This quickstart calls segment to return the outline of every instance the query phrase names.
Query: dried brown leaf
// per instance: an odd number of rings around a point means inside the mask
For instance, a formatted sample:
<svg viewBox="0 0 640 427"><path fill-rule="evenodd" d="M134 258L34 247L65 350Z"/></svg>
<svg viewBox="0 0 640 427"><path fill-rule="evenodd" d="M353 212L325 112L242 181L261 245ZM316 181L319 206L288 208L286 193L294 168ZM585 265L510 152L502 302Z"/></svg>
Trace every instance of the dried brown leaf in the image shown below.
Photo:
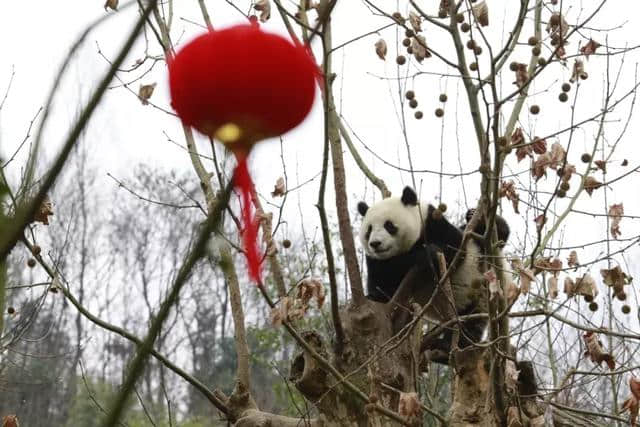
<svg viewBox="0 0 640 427"><path fill-rule="evenodd" d="M585 56L588 60L589 55L593 54L601 45L601 44L597 42L592 39L590 39L588 43L580 49L580 52L585 55Z"/></svg>
<svg viewBox="0 0 640 427"><path fill-rule="evenodd" d="M254 9L260 12L259 18L260 22L266 22L270 17L271 7L270 0L257 0L254 5Z"/></svg>
<svg viewBox="0 0 640 427"><path fill-rule="evenodd" d="M45 225L49 225L48 217L54 215L52 207L52 203L47 195L45 196L39 208L35 213L33 218L33 222L40 222Z"/></svg>
<svg viewBox="0 0 640 427"><path fill-rule="evenodd" d="M276 182L274 189L271 193L272 198L273 197L283 197L286 191L284 178L283 177L279 177Z"/></svg>
<svg viewBox="0 0 640 427"><path fill-rule="evenodd" d="M578 295L596 297L599 292L595 281L590 274L586 273L584 275L576 280L574 288L573 293Z"/></svg>
<svg viewBox="0 0 640 427"><path fill-rule="evenodd" d="M441 0L440 3L439 8L439 12L445 14L445 16L449 16L449 9L450 7L449 0Z"/></svg>
<svg viewBox="0 0 640 427"><path fill-rule="evenodd" d="M509 281L506 287L506 293L507 305L511 305L516 301L520 294L520 290L513 281Z"/></svg>
<svg viewBox="0 0 640 427"><path fill-rule="evenodd" d="M105 10L111 9L112 10L116 11L118 7L119 0L106 0L105 4L104 5Z"/></svg>
<svg viewBox="0 0 640 427"><path fill-rule="evenodd" d="M516 69L515 71L516 79L514 83L515 84L521 89L528 83L529 75L528 77L527 65L523 63L516 63Z"/></svg>
<svg viewBox="0 0 640 427"><path fill-rule="evenodd" d="M511 180L507 182L503 181L500 188L499 193L499 198L506 197L510 201L511 201L514 211L519 214L518 206L519 204L519 196L515 189L515 181Z"/></svg>
<svg viewBox="0 0 640 427"><path fill-rule="evenodd" d="M606 161L602 160L595 160L594 163L597 167L599 169L606 173Z"/></svg>
<svg viewBox="0 0 640 427"><path fill-rule="evenodd" d="M385 60L387 52L387 45L384 39L380 38L375 44L375 51L377 55L381 60Z"/></svg>
<svg viewBox="0 0 640 427"><path fill-rule="evenodd" d="M416 392L400 392L399 394L398 411L399 415L407 418L416 420L421 417L422 410L421 406L420 401Z"/></svg>
<svg viewBox="0 0 640 427"><path fill-rule="evenodd" d="M630 284L630 277L625 273L621 269L619 265L611 269L601 269L600 272L603 279L604 284L608 286L613 288L616 295L624 292L624 285Z"/></svg>
<svg viewBox="0 0 640 427"><path fill-rule="evenodd" d="M558 280L557 276L553 275L549 280L549 294L550 298L554 299L557 298L558 294Z"/></svg>
<svg viewBox="0 0 640 427"><path fill-rule="evenodd" d="M571 164L567 163L562 167L561 172L561 177L563 182L569 182L569 181L574 173L576 173L576 167Z"/></svg>
<svg viewBox="0 0 640 427"><path fill-rule="evenodd" d="M518 272L520 280L520 289L521 293L525 295L529 293L531 287L531 283L535 281L533 272L529 269L519 268Z"/></svg>
<svg viewBox="0 0 640 427"><path fill-rule="evenodd" d="M580 264L579 263L576 250L572 250L570 253L568 258L567 261L569 267L576 267Z"/></svg>
<svg viewBox="0 0 640 427"><path fill-rule="evenodd" d="M546 178L546 171L552 163L551 156L548 152L543 154L539 155L537 159L533 163L531 170L532 176L536 177L535 178L536 182L545 175Z"/></svg>
<svg viewBox="0 0 640 427"><path fill-rule="evenodd" d="M624 208L622 203L614 204L610 206L608 211L608 215L611 220L610 231L611 236L615 239L621 236L620 225L621 220L624 213Z"/></svg>
<svg viewBox="0 0 640 427"><path fill-rule="evenodd" d="M543 214L541 214L535 218L534 217L534 221L536 225L537 232L540 232L545 224L547 220L545 215Z"/></svg>
<svg viewBox="0 0 640 427"><path fill-rule="evenodd" d="M489 11L487 3L484 0L472 6L472 12L474 17L480 25L484 27L489 25Z"/></svg>
<svg viewBox="0 0 640 427"><path fill-rule="evenodd" d="M143 105L148 105L148 101L152 95L156 86L156 85L155 81L154 83L145 85L140 85L138 96L140 100Z"/></svg>
<svg viewBox="0 0 640 427"><path fill-rule="evenodd" d="M547 144L545 139L541 138L540 138L536 136L533 140L531 145L532 145L533 152L540 155L546 153L547 151Z"/></svg>
<svg viewBox="0 0 640 427"><path fill-rule="evenodd" d="M585 79L588 75L585 70L583 61L579 59L576 59L573 65L572 75L569 82L573 83L580 78Z"/></svg>
<svg viewBox="0 0 640 427"><path fill-rule="evenodd" d="M422 31L421 24L421 18L419 15L412 11L410 11L409 14L409 22L411 26L415 33L421 32Z"/></svg>
<svg viewBox="0 0 640 427"><path fill-rule="evenodd" d="M584 355L589 357L592 362L597 364L601 367L602 362L605 361L610 370L615 370L615 361L613 357L610 353L605 353L601 343L595 333L590 331L591 332L586 332L583 336L587 348Z"/></svg>
<svg viewBox="0 0 640 427"><path fill-rule="evenodd" d="M7 415L3 417L2 422L2 427L19 427L19 423L17 415Z"/></svg>
<svg viewBox="0 0 640 427"><path fill-rule="evenodd" d="M563 164L566 157L566 153L564 149L560 143L556 142L551 145L551 163L550 167L555 169Z"/></svg>
<svg viewBox="0 0 640 427"><path fill-rule="evenodd" d="M591 176L587 176L584 181L584 188L587 193L591 196L594 190L600 188L603 184L593 177Z"/></svg>
<svg viewBox="0 0 640 427"><path fill-rule="evenodd" d="M418 62L422 62L425 58L429 58L432 56L427 46L425 37L421 35L417 35L412 38L411 46L415 58Z"/></svg>

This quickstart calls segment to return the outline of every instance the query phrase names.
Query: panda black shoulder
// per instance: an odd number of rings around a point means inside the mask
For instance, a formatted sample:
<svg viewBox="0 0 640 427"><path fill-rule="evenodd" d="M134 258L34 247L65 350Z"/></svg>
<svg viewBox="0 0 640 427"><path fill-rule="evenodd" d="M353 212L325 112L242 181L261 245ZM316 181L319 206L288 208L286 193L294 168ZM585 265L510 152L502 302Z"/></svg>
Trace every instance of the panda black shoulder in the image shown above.
<svg viewBox="0 0 640 427"><path fill-rule="evenodd" d="M423 204L426 211L425 219L424 236L425 243L436 245L443 252L448 263L454 258L456 253L462 244L462 231L458 228L449 222L445 215L431 204Z"/></svg>

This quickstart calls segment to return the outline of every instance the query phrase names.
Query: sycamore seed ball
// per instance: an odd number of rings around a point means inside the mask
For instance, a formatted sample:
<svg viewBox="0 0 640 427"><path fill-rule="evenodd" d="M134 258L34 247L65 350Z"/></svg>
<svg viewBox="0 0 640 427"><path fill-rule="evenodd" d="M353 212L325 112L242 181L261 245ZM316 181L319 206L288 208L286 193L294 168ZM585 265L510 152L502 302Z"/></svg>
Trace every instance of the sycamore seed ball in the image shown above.
<svg viewBox="0 0 640 427"><path fill-rule="evenodd" d="M531 46L536 46L538 43L538 39L534 36L530 36L528 40L528 44Z"/></svg>
<svg viewBox="0 0 640 427"><path fill-rule="evenodd" d="M476 71L478 68L478 66L476 62L472 62L469 66L470 70L472 71Z"/></svg>
<svg viewBox="0 0 640 427"><path fill-rule="evenodd" d="M562 198L566 197L566 191L562 190L563 189L558 189L556 193L556 194L558 198Z"/></svg>
<svg viewBox="0 0 640 427"><path fill-rule="evenodd" d="M438 14L438 17L441 19L445 19L447 17L447 13L446 11L441 9Z"/></svg>
<svg viewBox="0 0 640 427"><path fill-rule="evenodd" d="M561 92L559 95L558 99L562 102L566 102L568 100L568 96L566 92Z"/></svg>
<svg viewBox="0 0 640 427"><path fill-rule="evenodd" d="M570 185L569 183L565 181L560 184L560 188L564 191L566 192L567 191L570 189Z"/></svg>
<svg viewBox="0 0 640 427"><path fill-rule="evenodd" d="M517 62L513 61L515 62L511 62L509 67L511 71L515 72L516 71L517 71L518 66Z"/></svg>
<svg viewBox="0 0 640 427"><path fill-rule="evenodd" d="M444 110L441 108L437 108L435 111L436 118L437 117L443 117L444 113Z"/></svg>
<svg viewBox="0 0 640 427"><path fill-rule="evenodd" d="M410 47L407 47L406 52L410 55L411 55L413 54L413 50L412 46L408 46Z"/></svg>
<svg viewBox="0 0 640 427"><path fill-rule="evenodd" d="M403 39L403 40L402 44L406 47L410 46L411 42L412 41L408 38L407 38Z"/></svg>
<svg viewBox="0 0 640 427"><path fill-rule="evenodd" d="M461 31L466 33L466 32L470 31L470 25L468 23L464 22L465 23L462 23L460 27Z"/></svg>
<svg viewBox="0 0 640 427"><path fill-rule="evenodd" d="M409 90L405 93L405 97L409 100L414 99L415 95L415 92L413 90Z"/></svg>
<svg viewBox="0 0 640 427"><path fill-rule="evenodd" d="M592 158L590 154L589 153L585 153L581 155L581 161L584 163L588 163L590 162Z"/></svg>
<svg viewBox="0 0 640 427"><path fill-rule="evenodd" d="M448 98L446 94L442 93L444 94L440 94L439 99L439 101L443 103L447 101Z"/></svg>
<svg viewBox="0 0 640 427"><path fill-rule="evenodd" d="M629 314L631 310L630 306L625 304L625 305L622 306L622 312L625 314Z"/></svg>
<svg viewBox="0 0 640 427"><path fill-rule="evenodd" d="M589 305L589 309L594 312L598 310L598 304L595 302L591 302Z"/></svg>
<svg viewBox="0 0 640 427"><path fill-rule="evenodd" d="M415 34L413 30L411 29L407 29L405 32L405 36L409 38L414 36Z"/></svg>
<svg viewBox="0 0 640 427"><path fill-rule="evenodd" d="M593 296L591 295L584 295L584 299L585 301L591 303L589 302L593 302Z"/></svg>
<svg viewBox="0 0 640 427"><path fill-rule="evenodd" d="M468 41L467 40L466 46L468 49L473 50L476 46L476 44L474 40L472 39Z"/></svg>
<svg viewBox="0 0 640 427"><path fill-rule="evenodd" d="M15 308L10 306L10 307L7 308L7 313L10 314L10 315L15 313Z"/></svg>
<svg viewBox="0 0 640 427"><path fill-rule="evenodd" d="M284 239L282 243L282 246L286 249L290 248L291 246L291 241L287 239Z"/></svg>
<svg viewBox="0 0 640 427"><path fill-rule="evenodd" d="M534 104L534 105L531 106L530 109L531 114L536 115L540 112L540 108L539 106Z"/></svg>
<svg viewBox="0 0 640 427"><path fill-rule="evenodd" d="M571 88L571 85L568 83L563 83L561 88L563 92L569 92Z"/></svg>
<svg viewBox="0 0 640 427"><path fill-rule="evenodd" d="M456 16L456 20L459 24L460 23L464 22L465 18L463 13L458 13Z"/></svg>
<svg viewBox="0 0 640 427"><path fill-rule="evenodd" d="M418 103L416 99L411 99L409 103L409 106L412 108L416 108L418 105Z"/></svg>
<svg viewBox="0 0 640 427"><path fill-rule="evenodd" d="M444 203L440 203L438 206L438 210L439 210L444 213L447 209L447 205Z"/></svg>
<svg viewBox="0 0 640 427"><path fill-rule="evenodd" d="M36 266L36 260L34 258L30 258L27 263L28 267L32 268Z"/></svg>
<svg viewBox="0 0 640 427"><path fill-rule="evenodd" d="M536 46L532 48L532 55L537 57L538 56L541 54L541 50L540 47Z"/></svg>
<svg viewBox="0 0 640 427"><path fill-rule="evenodd" d="M423 115L422 111L416 111L414 115L415 118L419 120L420 119L422 119Z"/></svg>
<svg viewBox="0 0 640 427"><path fill-rule="evenodd" d="M476 56L478 56L482 54L482 48L480 46L476 46L474 49L474 52Z"/></svg>
<svg viewBox="0 0 640 427"><path fill-rule="evenodd" d="M396 59L397 64L400 65L404 65L406 62L406 57L402 55L398 55Z"/></svg>
<svg viewBox="0 0 640 427"><path fill-rule="evenodd" d="M546 65L546 59L542 57L541 56L538 60L538 64L541 68L542 67Z"/></svg>

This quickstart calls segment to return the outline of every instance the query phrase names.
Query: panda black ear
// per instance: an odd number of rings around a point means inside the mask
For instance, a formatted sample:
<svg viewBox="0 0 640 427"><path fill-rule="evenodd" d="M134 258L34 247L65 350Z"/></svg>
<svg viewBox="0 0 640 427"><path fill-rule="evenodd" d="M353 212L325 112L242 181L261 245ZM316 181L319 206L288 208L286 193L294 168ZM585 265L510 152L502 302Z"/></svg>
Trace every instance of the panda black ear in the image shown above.
<svg viewBox="0 0 640 427"><path fill-rule="evenodd" d="M403 191L401 198L401 200L404 205L415 206L416 206L418 202L416 193L411 187L407 186L406 186Z"/></svg>
<svg viewBox="0 0 640 427"><path fill-rule="evenodd" d="M359 213L364 217L369 208L369 206L363 201L362 201L358 203L357 208Z"/></svg>

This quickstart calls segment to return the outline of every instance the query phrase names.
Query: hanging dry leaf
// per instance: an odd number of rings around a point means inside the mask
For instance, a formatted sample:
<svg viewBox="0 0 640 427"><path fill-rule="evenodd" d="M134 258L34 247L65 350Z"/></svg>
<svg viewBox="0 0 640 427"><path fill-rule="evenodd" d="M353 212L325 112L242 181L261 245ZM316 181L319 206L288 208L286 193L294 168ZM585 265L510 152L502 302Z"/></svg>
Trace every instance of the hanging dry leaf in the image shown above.
<svg viewBox="0 0 640 427"><path fill-rule="evenodd" d="M524 146L520 146L520 147L516 149L516 156L518 163L522 160L527 156L529 156L533 158L533 156L532 152L533 152L532 148L529 144Z"/></svg>
<svg viewBox="0 0 640 427"><path fill-rule="evenodd" d="M297 285L296 305L300 305L305 314L309 307L309 303L311 299L315 299L318 308L322 308L325 298L325 291L321 281L319 278L308 277L301 280Z"/></svg>
<svg viewBox="0 0 640 427"><path fill-rule="evenodd" d="M602 344L599 340L597 336L594 332L586 332L583 336L587 348L583 356L588 356L592 362L598 364L600 367L604 360L611 371L615 369L615 361L613 357L610 353L605 353Z"/></svg>
<svg viewBox="0 0 640 427"><path fill-rule="evenodd" d="M525 139L523 133L522 128L518 128L512 133L511 138L511 142L512 146L515 145L519 145L524 144Z"/></svg>
<svg viewBox="0 0 640 427"><path fill-rule="evenodd" d="M421 406L420 401L416 392L410 392L408 393L402 392L399 393L398 411L399 415L407 418L416 420L421 418L421 414L422 410Z"/></svg>
<svg viewBox="0 0 640 427"><path fill-rule="evenodd" d="M567 298L572 298L575 294L575 283L571 277L567 276L566 276L564 280L564 291L566 295L567 293Z"/></svg>
<svg viewBox="0 0 640 427"><path fill-rule="evenodd" d="M411 46L414 56L418 62L422 62L426 58L430 58L432 55L428 48L426 43L426 39L421 35L417 35L412 39Z"/></svg>
<svg viewBox="0 0 640 427"><path fill-rule="evenodd" d="M573 66L572 75L569 82L573 83L580 78L584 80L588 77L588 75L585 70L583 61L579 59L576 59Z"/></svg>
<svg viewBox="0 0 640 427"><path fill-rule="evenodd" d="M594 190L600 188L603 184L593 177L591 176L587 176L584 181L584 188L587 193L591 196Z"/></svg>
<svg viewBox="0 0 640 427"><path fill-rule="evenodd" d="M584 296L590 296L595 298L599 292L595 280L587 272L584 275L576 280L573 292L574 294L578 294Z"/></svg>
<svg viewBox="0 0 640 427"><path fill-rule="evenodd" d="M579 263L577 256L577 252L574 250L572 250L569 255L568 260L567 258L568 266L571 267L576 267L580 264Z"/></svg>
<svg viewBox="0 0 640 427"><path fill-rule="evenodd" d="M602 160L595 160L594 163L597 167L599 169L603 171L603 173L606 173L606 161Z"/></svg>
<svg viewBox="0 0 640 427"><path fill-rule="evenodd" d="M289 311L292 305L292 300L288 297L284 297L271 309L271 322L273 326L277 327L281 326L283 322L288 320L289 316Z"/></svg>
<svg viewBox="0 0 640 427"><path fill-rule="evenodd" d="M515 181L511 180L507 182L503 181L500 188L499 193L499 198L505 197L511 202L515 213L519 214L518 206L519 204L519 196L515 189Z"/></svg>
<svg viewBox="0 0 640 427"><path fill-rule="evenodd" d="M518 272L520 280L520 289L521 293L525 295L529 293L531 287L531 283L535 281L533 272L529 269L519 268Z"/></svg>
<svg viewBox="0 0 640 427"><path fill-rule="evenodd" d="M512 84L516 84L521 90L528 82L529 77L528 74L527 69L527 65L523 63L516 63L515 68L515 73L516 79L514 83Z"/></svg>
<svg viewBox="0 0 640 427"><path fill-rule="evenodd" d="M517 390L518 377L520 372L517 367L514 361L507 359L505 365L505 383L508 389L511 393L515 393Z"/></svg>
<svg viewBox="0 0 640 427"><path fill-rule="evenodd" d="M547 220L545 215L543 214L541 214L535 218L534 217L534 221L536 225L537 232L540 232L542 229Z"/></svg>
<svg viewBox="0 0 640 427"><path fill-rule="evenodd" d="M546 176L546 171L552 162L550 153L545 153L540 155L533 163L531 170L532 176L535 176L536 183L542 176Z"/></svg>
<svg viewBox="0 0 640 427"><path fill-rule="evenodd" d="M410 11L409 14L409 22L411 26L415 33L421 32L422 31L421 24L421 18L419 15L412 11Z"/></svg>
<svg viewBox="0 0 640 427"><path fill-rule="evenodd" d="M624 293L624 285L630 284L630 277L625 273L621 269L619 265L611 269L601 269L600 272L604 282L606 286L612 287L616 295Z"/></svg>
<svg viewBox="0 0 640 427"><path fill-rule="evenodd" d="M549 280L549 296L553 299L557 298L558 294L558 279L555 274L554 277L553 275Z"/></svg>
<svg viewBox="0 0 640 427"><path fill-rule="evenodd" d="M563 38L567 35L568 28L568 24L566 20L560 14L556 12L551 15L546 28L547 33L551 35L557 35Z"/></svg>
<svg viewBox="0 0 640 427"><path fill-rule="evenodd" d="M19 423L18 418L16 415L8 415L3 417L2 422L2 427L19 427Z"/></svg>
<svg viewBox="0 0 640 427"><path fill-rule="evenodd" d="M489 11L487 3L484 0L472 6L472 12L474 17L480 25L484 27L489 25Z"/></svg>
<svg viewBox="0 0 640 427"><path fill-rule="evenodd" d="M254 5L254 9L260 12L259 18L260 22L265 22L270 18L270 14L271 8L270 0L257 0Z"/></svg>
<svg viewBox="0 0 640 427"><path fill-rule="evenodd" d="M541 138L540 138L536 136L533 140L532 143L533 152L537 154L543 154L547 152L547 144L545 139Z"/></svg>
<svg viewBox="0 0 640 427"><path fill-rule="evenodd" d="M580 52L586 56L587 60L591 54L595 53L595 51L602 45L592 39L590 39L588 43L580 49Z"/></svg>
<svg viewBox="0 0 640 427"><path fill-rule="evenodd" d="M511 305L516 301L520 294L520 290L516 285L514 282L509 281L506 288L506 293L507 305Z"/></svg>
<svg viewBox="0 0 640 427"><path fill-rule="evenodd" d="M375 44L375 51L377 55L381 60L385 60L385 59L387 52L387 45L384 39L380 38Z"/></svg>
<svg viewBox="0 0 640 427"><path fill-rule="evenodd" d="M640 380L639 380L632 376L629 380L629 384L631 395L621 406L621 413L629 411L630 415L630 427L637 427L637 421L639 409L640 393Z"/></svg>
<svg viewBox="0 0 640 427"><path fill-rule="evenodd" d="M143 105L148 105L148 101L152 95L156 86L156 85L155 81L154 83L145 85L140 85L138 96L141 101Z"/></svg>
<svg viewBox="0 0 640 427"><path fill-rule="evenodd" d="M551 145L551 163L550 168L556 169L563 164L566 156L566 152L560 143L556 142Z"/></svg>
<svg viewBox="0 0 640 427"><path fill-rule="evenodd" d="M116 11L118 7L119 0L106 0L105 4L104 5L105 10L111 9L112 10Z"/></svg>
<svg viewBox="0 0 640 427"><path fill-rule="evenodd" d="M507 412L507 427L524 427L521 420L520 419L520 411L518 407L516 406L510 406Z"/></svg>
<svg viewBox="0 0 640 427"><path fill-rule="evenodd" d="M286 191L285 186L285 182L283 177L279 177L276 182L274 189L271 193L272 198L273 197L283 197Z"/></svg>
<svg viewBox="0 0 640 427"><path fill-rule="evenodd" d="M611 220L610 231L611 236L615 239L621 236L620 225L621 220L624 213L624 208L622 203L618 204L614 204L610 206L608 211L608 215Z"/></svg>
<svg viewBox="0 0 640 427"><path fill-rule="evenodd" d="M33 222L40 222L45 225L49 225L48 217L54 215L52 208L52 203L47 195L45 196L39 208L35 213L33 218Z"/></svg>
<svg viewBox="0 0 640 427"><path fill-rule="evenodd" d="M576 167L571 164L567 163L562 167L561 172L561 178L563 182L569 182L569 181L574 173L576 173Z"/></svg>
<svg viewBox="0 0 640 427"><path fill-rule="evenodd" d="M490 298L494 298L493 297L501 292L501 289L498 282L496 273L495 273L493 269L489 269L491 270L487 270L484 274L484 278L487 280L489 287L490 294Z"/></svg>

